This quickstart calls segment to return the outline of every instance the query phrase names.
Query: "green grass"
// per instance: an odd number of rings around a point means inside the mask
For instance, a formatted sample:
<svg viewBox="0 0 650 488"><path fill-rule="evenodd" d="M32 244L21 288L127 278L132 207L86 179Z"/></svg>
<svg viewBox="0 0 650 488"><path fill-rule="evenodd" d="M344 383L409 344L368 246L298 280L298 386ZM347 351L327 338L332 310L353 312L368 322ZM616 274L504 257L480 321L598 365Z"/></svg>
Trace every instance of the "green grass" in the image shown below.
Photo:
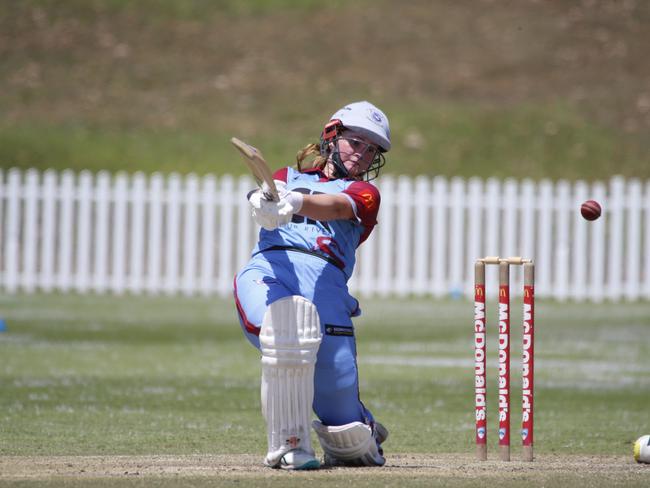
<svg viewBox="0 0 650 488"><path fill-rule="evenodd" d="M527 178L599 179L611 173L611 161L617 161L616 173L631 176L650 176L650 158L634 140L608 131L564 106L507 108L469 107L463 104L447 105L430 110L404 105L391 107L395 142L385 172L402 174L431 174L451 176L483 176ZM316 141L320 124L315 120L310 127L290 120L291 115L278 113L276 123L290 128L288 136L276 141L273 134L261 133L245 138L236 127L223 129L213 134L198 131L135 127L130 129L79 124L50 125L39 123L0 127L0 159L6 167L56 169L125 171L234 174L244 174L247 170L228 141L232 135L243 137L260 148L273 168L294 164L295 153L308 142Z"/></svg>
<svg viewBox="0 0 650 488"><path fill-rule="evenodd" d="M382 107L391 118L394 147L386 170L393 173L457 176L608 179L612 174L650 178L650 154L645 63L647 48L637 24L650 17L649 5L643 1L609 13L606 8L567 7L550 3L495 4L477 14L472 2L413 1L404 9L400 2L261 0L177 0L130 2L123 0L28 0L23 2L1 1L0 31L7 37L0 50L0 168L19 167L124 171L239 174L245 171L227 140L234 135L259 146L274 167L292 163L298 149L315 140L328 117L345 102L367 98Z"/></svg>
<svg viewBox="0 0 650 488"><path fill-rule="evenodd" d="M63 2L55 0L26 0L21 2L20 9L39 8L53 15L71 15L93 18L98 14L140 15L147 12L152 20L167 20L171 19L193 21L204 21L212 16L225 14L236 16L242 16L270 14L279 10L288 10L309 11L327 8L336 8L344 4L344 0L332 0L326 3L315 0L184 0L142 0L135 4L128 0L67 0ZM359 3L365 0L355 0ZM3 1L9 4L9 0Z"/></svg>
<svg viewBox="0 0 650 488"><path fill-rule="evenodd" d="M510 107L481 106L458 103L420 107L413 106L402 112L395 106L393 121L397 135L394 159L402 172L401 161L408 161L406 172L413 174L427 174L431 172L444 175L509 177L538 179L543 178L590 179L613 172L612 161L617 161L616 173L637 176L646 174L645 161L650 154L644 154L640 144L622 134L607 129L565 104L537 105L522 104ZM411 143L418 134L423 141L420 147Z"/></svg>
<svg viewBox="0 0 650 488"><path fill-rule="evenodd" d="M265 447L264 425L259 410L259 356L241 335L231 300L197 298L54 295L0 296L0 308L8 329L0 334L0 456L118 455L263 454ZM647 393L650 387L645 361L650 354L650 303L588 305L541 302L537 304L536 381L536 452L539 457L600 454L631 457L633 440L647 432ZM391 453L467 453L473 450L473 404L471 304L465 301L403 300L362 300L364 314L357 322L362 400L392 432L385 448L390 459ZM379 470L376 477L353 481L363 486L400 479L412 486L480 486L472 478L382 475ZM92 486L169 486L170 478L118 479L101 478L84 480L71 477L48 483L75 486L88 483ZM513 457L518 457L518 361L520 334L513 316ZM548 487L579 483L586 476L565 472L540 478ZM496 437L495 383L490 383L490 446L494 453ZM342 486L351 482L351 473L333 473L319 479L323 486ZM190 487L215 483L211 477L186 477L182 482ZM489 377L496 378L495 335L491 335ZM505 472L500 482L515 487L523 474ZM221 487L239 483L242 475L234 474L220 478ZM614 476L604 473L587 479L610 486ZM263 486L265 477L251 476L252 486ZM301 479L276 479L284 486L293 486ZM30 486L31 482L14 480L11 486Z"/></svg>
<svg viewBox="0 0 650 488"><path fill-rule="evenodd" d="M218 300L164 298L122 298L43 295L3 297L2 310L9 329L0 335L1 367L0 424L3 433L0 455L62 454L243 453L263 451L263 426L258 410L258 354L242 339L231 303ZM539 452L629 454L633 440L643 433L649 382L642 366L650 351L650 305L633 303L624 307L541 304L538 311L537 440ZM472 434L471 338L467 326L470 307L466 302L392 301L366 304L366 315L358 325L362 398L393 431L388 452L462 452L471 448ZM513 355L518 345L516 333L513 338ZM513 372L513 393L518 385ZM513 426L519 413L514 407Z"/></svg>
<svg viewBox="0 0 650 488"><path fill-rule="evenodd" d="M23 168L46 168L100 171L143 171L149 173L159 172L243 174L243 164L239 164L238 156L231 147L227 133L218 136L193 132L173 132L162 130L96 128L80 125L56 126L26 126L0 129L0 160L10 162L9 166Z"/></svg>
<svg viewBox="0 0 650 488"><path fill-rule="evenodd" d="M49 304L39 311L30 306L37 316L24 325L10 313L5 315L12 330L3 336L4 373L9 373L3 382L3 406L14 414L3 418L4 445L1 453L97 454L113 452L134 453L152 452L149 446L156 445L160 452L209 452L215 444L220 445L231 435L238 434L258 410L251 400L256 396L252 384L256 362L254 350L243 347L231 313L229 322L216 324L224 314L207 303L144 300L145 310L134 299L123 303L97 298L45 297ZM239 449L249 449L259 440L249 436L253 431L249 426ZM24 304L15 309L19 316L26 311ZM42 443L44 431L51 442L50 446ZM25 442L14 442L21 437Z"/></svg>

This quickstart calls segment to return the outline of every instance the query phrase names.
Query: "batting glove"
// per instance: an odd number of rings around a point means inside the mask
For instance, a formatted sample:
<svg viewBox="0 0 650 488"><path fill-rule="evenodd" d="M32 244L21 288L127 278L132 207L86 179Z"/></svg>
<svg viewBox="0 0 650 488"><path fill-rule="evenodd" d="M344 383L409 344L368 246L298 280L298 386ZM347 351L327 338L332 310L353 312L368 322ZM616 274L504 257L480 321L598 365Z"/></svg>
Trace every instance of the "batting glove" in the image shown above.
<svg viewBox="0 0 650 488"><path fill-rule="evenodd" d="M280 198L277 202L269 200L264 196L269 194L268 189L264 187L252 193L248 198L253 218L261 227L269 231L286 224L291 221L293 214L297 212L301 209L303 201L303 196L301 193L287 190L285 182L277 180L275 182Z"/></svg>

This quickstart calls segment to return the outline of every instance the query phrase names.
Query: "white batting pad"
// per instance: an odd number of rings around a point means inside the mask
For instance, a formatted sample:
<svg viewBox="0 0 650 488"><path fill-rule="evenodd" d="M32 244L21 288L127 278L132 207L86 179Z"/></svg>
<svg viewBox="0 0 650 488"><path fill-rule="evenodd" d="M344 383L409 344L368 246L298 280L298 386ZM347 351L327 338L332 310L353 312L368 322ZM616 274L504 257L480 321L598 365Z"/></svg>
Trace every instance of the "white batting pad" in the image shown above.
<svg viewBox="0 0 650 488"><path fill-rule="evenodd" d="M309 430L314 392L314 367L322 336L318 313L313 303L301 296L289 296L272 303L265 313L259 337L262 354L262 371L261 392L262 412L267 423L268 445L267 464L272 466L278 463L284 454L293 449L299 448L313 455Z"/></svg>
<svg viewBox="0 0 650 488"><path fill-rule="evenodd" d="M318 421L314 421L312 425L318 435L319 441L326 455L326 464L339 464L353 466L383 466L386 460L379 451L378 445L372 433L371 427L361 422L354 422L339 426L327 426Z"/></svg>

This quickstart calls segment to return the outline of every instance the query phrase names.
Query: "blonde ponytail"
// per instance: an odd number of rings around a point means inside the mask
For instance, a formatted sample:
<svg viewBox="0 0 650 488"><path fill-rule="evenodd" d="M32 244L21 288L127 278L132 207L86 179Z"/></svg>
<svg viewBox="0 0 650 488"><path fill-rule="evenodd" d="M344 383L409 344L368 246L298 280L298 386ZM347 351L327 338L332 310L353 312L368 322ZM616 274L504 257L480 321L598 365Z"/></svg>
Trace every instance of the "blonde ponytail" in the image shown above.
<svg viewBox="0 0 650 488"><path fill-rule="evenodd" d="M320 147L318 144L310 143L298 152L296 156L297 167L299 171L301 171L318 168L321 169L325 166L327 159L320 155ZM304 163L309 157L315 155L316 157Z"/></svg>

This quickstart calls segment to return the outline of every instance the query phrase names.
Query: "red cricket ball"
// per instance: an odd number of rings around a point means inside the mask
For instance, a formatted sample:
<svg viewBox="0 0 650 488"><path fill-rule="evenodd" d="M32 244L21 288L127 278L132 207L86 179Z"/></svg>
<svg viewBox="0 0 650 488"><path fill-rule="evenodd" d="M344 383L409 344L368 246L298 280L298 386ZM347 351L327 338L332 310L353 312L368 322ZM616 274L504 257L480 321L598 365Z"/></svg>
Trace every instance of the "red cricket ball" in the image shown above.
<svg viewBox="0 0 650 488"><path fill-rule="evenodd" d="M584 219L591 221L598 219L601 215L602 209L600 205L597 201L593 200L586 200L581 206L581 214Z"/></svg>

